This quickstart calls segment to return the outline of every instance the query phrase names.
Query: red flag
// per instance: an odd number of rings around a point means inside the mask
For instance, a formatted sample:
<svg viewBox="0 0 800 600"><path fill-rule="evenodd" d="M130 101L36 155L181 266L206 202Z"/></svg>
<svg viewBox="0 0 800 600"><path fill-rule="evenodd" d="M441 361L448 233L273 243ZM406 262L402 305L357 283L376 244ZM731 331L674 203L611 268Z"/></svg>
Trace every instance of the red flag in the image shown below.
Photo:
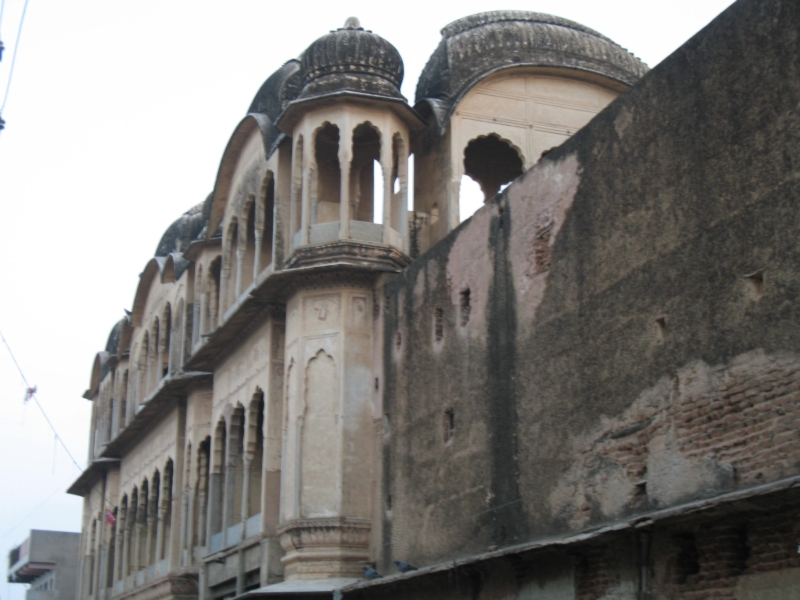
<svg viewBox="0 0 800 600"><path fill-rule="evenodd" d="M109 509L107 509L105 514L106 520L106 524L108 525L112 525L116 523L117 521L116 517L114 514L113 510Z"/></svg>

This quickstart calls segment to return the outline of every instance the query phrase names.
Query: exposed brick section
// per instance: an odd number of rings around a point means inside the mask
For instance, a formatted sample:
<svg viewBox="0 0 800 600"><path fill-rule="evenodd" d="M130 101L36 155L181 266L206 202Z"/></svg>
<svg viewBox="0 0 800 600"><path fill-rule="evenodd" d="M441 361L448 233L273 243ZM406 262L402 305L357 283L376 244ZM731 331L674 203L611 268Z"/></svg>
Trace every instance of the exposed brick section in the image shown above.
<svg viewBox="0 0 800 600"><path fill-rule="evenodd" d="M748 530L748 543L750 551L746 564L745 573L752 573L800 567L800 554L798 554L798 545L800 541L800 510L795 508L757 518L750 523Z"/></svg>
<svg viewBox="0 0 800 600"><path fill-rule="evenodd" d="M724 525L703 530L695 536L699 568L697 573L688 575L678 588L686 600L700 600L708 598L735 598L734 593L737 578L744 571L748 550L746 542L746 531L739 525Z"/></svg>
<svg viewBox="0 0 800 600"><path fill-rule="evenodd" d="M796 473L795 466L800 460L800 361L787 357L751 357L708 373L711 382L699 392L684 392L678 377L674 379L672 392L666 401L636 407L635 416L615 423L584 451L583 472L593 472L615 463L623 468L631 482L643 484L646 480L651 441L657 436L670 434L677 440L680 452L689 460L711 456L717 464L732 465L736 487L746 487ZM593 509L589 501L578 505L579 512L587 518ZM587 488L590 499L593 491L590 484ZM631 502L641 504L640 499L632 498Z"/></svg>
<svg viewBox="0 0 800 600"><path fill-rule="evenodd" d="M597 600L603 597L612 584L610 572L609 555L609 549L605 546L592 546L581 549L581 554L576 557L576 567L575 600Z"/></svg>
<svg viewBox="0 0 800 600"><path fill-rule="evenodd" d="M526 253L527 266L526 271L526 276L530 277L550 271L552 259L552 252L550 244L554 222L553 218L546 217L536 224L533 233L533 241Z"/></svg>
<svg viewBox="0 0 800 600"><path fill-rule="evenodd" d="M671 571L672 581L664 582L657 587L672 589L669 597L684 600L735 599L736 588L740 578L752 574L800 567L800 556L797 551L800 517L800 510L794 508L781 510L765 515L752 515L747 519L743 516L738 521L730 518L723 521L696 527L693 533L680 532L672 535L673 567Z"/></svg>

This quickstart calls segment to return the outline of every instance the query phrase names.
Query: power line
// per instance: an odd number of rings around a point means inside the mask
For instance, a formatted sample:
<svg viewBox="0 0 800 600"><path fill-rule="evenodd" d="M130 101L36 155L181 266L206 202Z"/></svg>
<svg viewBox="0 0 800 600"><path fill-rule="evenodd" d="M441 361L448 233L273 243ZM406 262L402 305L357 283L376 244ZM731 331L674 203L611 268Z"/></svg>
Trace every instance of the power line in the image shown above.
<svg viewBox="0 0 800 600"><path fill-rule="evenodd" d="M8 98L17 58L20 44L20 38L26 14L29 0L25 0L15 42L15 46L11 64L3 102L0 108L0 114L1 116Z"/></svg>
<svg viewBox="0 0 800 600"><path fill-rule="evenodd" d="M0 535L0 539L4 538L14 531L26 520L36 513L44 506L57 494L63 490L61 483L50 495L33 509L29 513L17 520L17 523Z"/></svg>
<svg viewBox="0 0 800 600"><path fill-rule="evenodd" d="M80 472L84 471L71 453L63 440L60 436L37 398L36 393L30 385L14 355L14 354L7 341L0 330L0 338L6 347L26 387L30 392L30 397L33 398L44 417L54 434L57 440L61 445L73 463Z"/></svg>

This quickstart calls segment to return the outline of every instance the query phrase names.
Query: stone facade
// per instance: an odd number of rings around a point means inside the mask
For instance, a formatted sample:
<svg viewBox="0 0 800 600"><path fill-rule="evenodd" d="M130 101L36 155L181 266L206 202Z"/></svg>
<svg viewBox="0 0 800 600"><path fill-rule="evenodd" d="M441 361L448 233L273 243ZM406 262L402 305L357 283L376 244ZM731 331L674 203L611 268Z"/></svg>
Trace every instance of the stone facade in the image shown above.
<svg viewBox="0 0 800 600"><path fill-rule="evenodd" d="M85 498L80 598L228 598L240 596L550 599L794 598L799 587L800 352L797 307L800 62L800 6L785 0L740 1L653 71L601 34L557 17L513 10L469 16L444 27L442 41L421 75L413 108L398 92L404 69L397 49L350 18L267 79L225 149L212 195L170 226L142 275L131 312L114 327L105 350L97 355L87 396L94 406L89 468L69 490ZM478 183L486 206L461 223L461 184L466 176ZM395 560L411 562L419 569L397 574ZM363 567L374 567L386 577L363 580Z"/></svg>

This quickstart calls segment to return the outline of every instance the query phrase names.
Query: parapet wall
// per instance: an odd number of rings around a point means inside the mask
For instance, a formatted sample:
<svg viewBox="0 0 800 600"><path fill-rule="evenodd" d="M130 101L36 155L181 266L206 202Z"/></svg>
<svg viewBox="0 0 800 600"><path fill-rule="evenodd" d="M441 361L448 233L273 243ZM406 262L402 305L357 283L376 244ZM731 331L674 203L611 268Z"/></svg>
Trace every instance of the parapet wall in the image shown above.
<svg viewBox="0 0 800 600"><path fill-rule="evenodd" d="M384 558L428 564L589 527L800 474L800 245L800 35L800 3L784 0L739 1L630 89L564 145L560 146L386 286L384 486Z"/></svg>

